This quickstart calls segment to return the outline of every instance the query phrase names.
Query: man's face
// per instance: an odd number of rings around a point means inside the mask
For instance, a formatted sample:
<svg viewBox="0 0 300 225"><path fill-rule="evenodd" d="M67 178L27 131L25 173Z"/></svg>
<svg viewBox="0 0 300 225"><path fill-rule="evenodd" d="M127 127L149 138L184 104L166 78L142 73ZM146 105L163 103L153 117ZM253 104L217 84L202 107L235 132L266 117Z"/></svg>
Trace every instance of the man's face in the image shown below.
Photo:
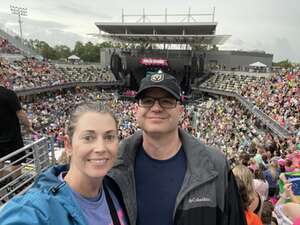
<svg viewBox="0 0 300 225"><path fill-rule="evenodd" d="M174 108L164 108L159 104L157 100L156 100L153 106L149 107L143 107L139 105L137 110L136 117L137 122L140 128L145 132L149 134L166 134L168 133L177 132L179 119L180 119L181 113L183 113L183 107L177 101ZM174 102L174 97L164 90L160 88L150 88L145 91L142 98L151 97L156 99L159 98L168 98Z"/></svg>

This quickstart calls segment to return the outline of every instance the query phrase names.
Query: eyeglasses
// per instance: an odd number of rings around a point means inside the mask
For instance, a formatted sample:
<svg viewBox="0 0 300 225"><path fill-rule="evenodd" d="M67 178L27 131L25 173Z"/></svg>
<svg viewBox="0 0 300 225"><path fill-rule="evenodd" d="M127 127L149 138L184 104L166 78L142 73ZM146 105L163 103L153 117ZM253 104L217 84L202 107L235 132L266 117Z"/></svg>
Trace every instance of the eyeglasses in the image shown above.
<svg viewBox="0 0 300 225"><path fill-rule="evenodd" d="M156 98L152 97L143 97L138 100L138 105L141 107L146 108L150 108L154 105L157 100L159 104L162 108L168 109L175 108L177 104L177 100L173 98L167 97Z"/></svg>

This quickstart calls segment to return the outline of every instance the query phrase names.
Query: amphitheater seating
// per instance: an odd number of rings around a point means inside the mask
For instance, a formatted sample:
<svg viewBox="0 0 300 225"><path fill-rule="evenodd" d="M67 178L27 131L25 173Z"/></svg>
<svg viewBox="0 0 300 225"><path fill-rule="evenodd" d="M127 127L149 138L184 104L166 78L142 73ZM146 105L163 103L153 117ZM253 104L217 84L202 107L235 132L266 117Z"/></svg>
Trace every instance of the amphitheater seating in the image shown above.
<svg viewBox="0 0 300 225"><path fill-rule="evenodd" d="M15 46L8 42L8 40L1 37L0 38L0 53L16 54L20 54L21 53L20 49L16 48Z"/></svg>
<svg viewBox="0 0 300 225"><path fill-rule="evenodd" d="M236 74L229 74L217 73L200 85L202 87L222 90L236 92L245 97L268 115L274 120L278 122L281 126L297 134L300 130L300 101L299 103L300 95L300 71L296 72L281 72L275 73L270 78L240 75Z"/></svg>
<svg viewBox="0 0 300 225"><path fill-rule="evenodd" d="M4 81L8 87L12 89L17 90L31 89L37 87L45 87L62 84L74 82L112 82L116 80L113 74L109 69L83 65L82 67L73 67L73 66L62 68L55 65L46 61L40 61L34 58L26 58L19 61L15 61L11 63L0 57L0 70L2 74Z"/></svg>

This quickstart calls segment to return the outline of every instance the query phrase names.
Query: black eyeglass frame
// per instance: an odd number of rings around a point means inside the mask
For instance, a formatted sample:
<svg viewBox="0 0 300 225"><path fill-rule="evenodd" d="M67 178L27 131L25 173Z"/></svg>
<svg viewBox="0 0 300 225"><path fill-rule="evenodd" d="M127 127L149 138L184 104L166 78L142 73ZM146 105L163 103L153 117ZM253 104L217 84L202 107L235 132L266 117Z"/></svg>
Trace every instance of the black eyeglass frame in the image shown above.
<svg viewBox="0 0 300 225"><path fill-rule="evenodd" d="M161 97L157 98L149 96L144 96L137 99L137 101L138 105L143 108L149 108L153 107L153 106L157 100L160 107L161 107L165 109L172 109L176 108L178 102L180 102L180 101L174 98L170 97ZM166 101L166 99L171 100L173 101L174 99L174 103L170 106L167 106L162 103L162 99L163 100L165 99ZM150 104L152 105L148 104L150 105L141 104L143 103L141 101L144 99L150 99L155 100Z"/></svg>

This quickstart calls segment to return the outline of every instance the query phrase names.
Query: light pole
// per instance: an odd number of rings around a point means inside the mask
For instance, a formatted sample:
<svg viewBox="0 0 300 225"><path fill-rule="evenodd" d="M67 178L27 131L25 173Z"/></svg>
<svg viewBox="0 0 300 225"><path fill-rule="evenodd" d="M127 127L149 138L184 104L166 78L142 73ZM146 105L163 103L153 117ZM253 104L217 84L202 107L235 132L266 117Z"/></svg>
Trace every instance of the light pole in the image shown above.
<svg viewBox="0 0 300 225"><path fill-rule="evenodd" d="M18 19L20 31L20 37L23 42L22 27L22 23L21 16L27 16L27 8L26 8L15 6L10 5L10 7L11 13L18 16Z"/></svg>

